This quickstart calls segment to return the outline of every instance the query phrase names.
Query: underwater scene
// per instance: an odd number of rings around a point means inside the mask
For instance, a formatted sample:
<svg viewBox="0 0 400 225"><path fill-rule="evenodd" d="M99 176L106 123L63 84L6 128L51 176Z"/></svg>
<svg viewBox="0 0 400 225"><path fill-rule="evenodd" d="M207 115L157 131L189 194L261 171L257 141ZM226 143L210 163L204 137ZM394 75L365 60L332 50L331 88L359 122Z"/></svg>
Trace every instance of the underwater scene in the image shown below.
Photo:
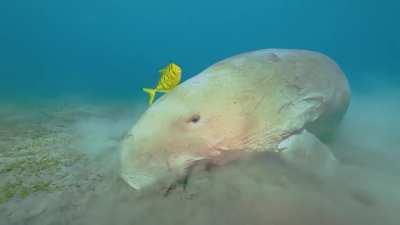
<svg viewBox="0 0 400 225"><path fill-rule="evenodd" d="M393 0L351 0L317 1L308 0L198 1L107 1L103 0L37 1L1 1L0 11L0 225L110 225L396 225L400 224L400 28L400 2Z"/></svg>

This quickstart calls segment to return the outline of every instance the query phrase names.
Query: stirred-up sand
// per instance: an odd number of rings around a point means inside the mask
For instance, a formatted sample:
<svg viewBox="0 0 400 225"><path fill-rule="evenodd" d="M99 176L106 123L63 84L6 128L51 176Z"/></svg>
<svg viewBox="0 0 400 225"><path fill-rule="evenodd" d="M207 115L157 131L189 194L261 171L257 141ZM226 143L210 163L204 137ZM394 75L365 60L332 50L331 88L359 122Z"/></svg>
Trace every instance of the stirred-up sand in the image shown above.
<svg viewBox="0 0 400 225"><path fill-rule="evenodd" d="M12 103L1 103L0 111L0 225L27 224L33 225L60 224L141 224L212 224L219 225L228 224L297 225L324 224L334 225L351 224L376 225L399 225L400 193L399 165L400 155L400 120L398 116L400 94L397 89L355 94L350 109L337 135L336 140L329 144L342 164L333 178L323 182L316 178L299 172L269 155L256 155L252 158L240 161L206 172L202 170L194 171L186 190L178 188L165 197L157 187L137 193L121 180L119 176L118 147L123 136L146 106L138 105L131 102L115 103L110 102L92 103L64 101L16 104Z"/></svg>

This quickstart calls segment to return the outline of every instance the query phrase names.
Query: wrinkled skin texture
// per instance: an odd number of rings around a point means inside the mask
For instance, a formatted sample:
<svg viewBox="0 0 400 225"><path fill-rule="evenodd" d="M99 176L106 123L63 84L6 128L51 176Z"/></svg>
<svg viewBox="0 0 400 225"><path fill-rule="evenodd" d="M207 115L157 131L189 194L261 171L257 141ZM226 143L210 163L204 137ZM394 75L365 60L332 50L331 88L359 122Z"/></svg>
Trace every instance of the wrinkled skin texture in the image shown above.
<svg viewBox="0 0 400 225"><path fill-rule="evenodd" d="M121 174L124 180L135 189L141 189L156 183L167 186L187 175L191 167L200 162L219 165L238 159L253 152L276 152L289 161L300 166L328 164L335 159L319 139L329 136L340 121L349 104L350 94L348 83L343 73L334 62L322 54L310 51L267 49L241 54L216 63L199 74L181 84L171 92L164 95L147 110L127 135L122 144L121 157ZM314 154L315 149L323 149L323 153ZM310 170L321 170L317 166ZM305 155L310 157L296 157ZM307 163L312 159L314 163Z"/></svg>

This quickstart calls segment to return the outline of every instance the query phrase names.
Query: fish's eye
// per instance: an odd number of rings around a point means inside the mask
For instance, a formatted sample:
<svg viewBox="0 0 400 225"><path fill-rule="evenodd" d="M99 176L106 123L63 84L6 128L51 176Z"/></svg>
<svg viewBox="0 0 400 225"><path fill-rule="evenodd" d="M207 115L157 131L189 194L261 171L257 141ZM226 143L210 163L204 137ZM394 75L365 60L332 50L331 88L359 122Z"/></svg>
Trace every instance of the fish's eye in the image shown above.
<svg viewBox="0 0 400 225"><path fill-rule="evenodd" d="M196 114L192 115L188 121L188 122L192 123L196 123L199 122L200 118L200 115L199 114Z"/></svg>

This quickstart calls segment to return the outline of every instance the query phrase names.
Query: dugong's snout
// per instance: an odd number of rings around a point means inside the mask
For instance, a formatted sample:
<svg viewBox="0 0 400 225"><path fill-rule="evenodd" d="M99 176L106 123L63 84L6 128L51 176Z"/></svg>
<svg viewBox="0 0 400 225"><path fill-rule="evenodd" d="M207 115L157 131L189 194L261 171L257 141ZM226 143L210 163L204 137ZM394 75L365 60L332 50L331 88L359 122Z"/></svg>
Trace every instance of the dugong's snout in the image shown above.
<svg viewBox="0 0 400 225"><path fill-rule="evenodd" d="M168 168L161 163L157 161L156 162L152 161L144 160L139 157L132 160L132 156L128 158L121 158L121 165L120 176L128 185L137 190L143 189L150 186L154 185L158 181L168 172Z"/></svg>
<svg viewBox="0 0 400 225"><path fill-rule="evenodd" d="M139 190L145 188L143 187L149 186L155 183L156 180L154 176L149 175L145 173L142 173L138 171L126 171L122 170L121 172L121 176L124 181L130 186L136 190Z"/></svg>
<svg viewBox="0 0 400 225"><path fill-rule="evenodd" d="M137 190L143 189L147 187L151 186L157 182L162 177L168 172L168 167L164 160L162 155L156 154L159 151L151 151L159 146L154 146L150 143L136 138L130 136L124 140L121 147L120 170L120 176L128 185Z"/></svg>
<svg viewBox="0 0 400 225"><path fill-rule="evenodd" d="M141 154L140 149L136 150L137 151L131 150L122 149L121 159L120 161L121 165L120 170L120 175L125 182L134 189L139 190L152 185L163 176L163 175L168 169L160 159L155 158L150 155L146 154L145 155Z"/></svg>

